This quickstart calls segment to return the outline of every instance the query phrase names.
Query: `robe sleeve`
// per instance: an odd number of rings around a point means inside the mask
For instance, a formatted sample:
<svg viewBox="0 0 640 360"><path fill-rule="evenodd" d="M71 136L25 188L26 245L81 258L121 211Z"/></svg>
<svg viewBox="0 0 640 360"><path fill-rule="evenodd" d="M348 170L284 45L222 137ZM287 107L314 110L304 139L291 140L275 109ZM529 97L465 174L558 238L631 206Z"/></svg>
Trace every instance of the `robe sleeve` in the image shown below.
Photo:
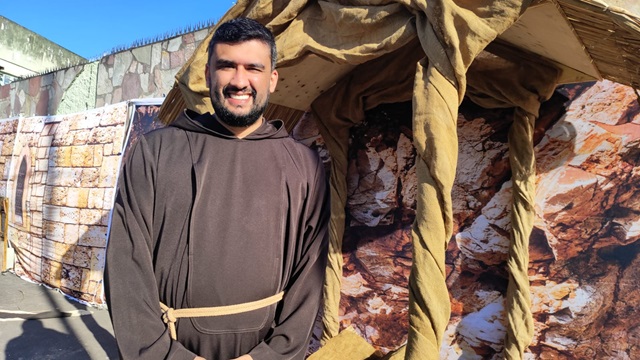
<svg viewBox="0 0 640 360"><path fill-rule="evenodd" d="M311 182L302 222L305 226L296 246L296 257L283 300L278 305L274 327L266 339L249 352L254 360L281 359L304 359L322 297L322 291L327 261L328 241L328 223L330 216L330 193L322 162L318 159L314 176Z"/></svg>
<svg viewBox="0 0 640 360"><path fill-rule="evenodd" d="M106 256L105 273L105 287L106 299L121 359L184 359L193 360L197 355L184 348L179 342L171 340L169 333L161 318L158 289L152 263L153 238L152 233L156 175L155 158L145 137L141 137L134 147L121 172L113 212Z"/></svg>

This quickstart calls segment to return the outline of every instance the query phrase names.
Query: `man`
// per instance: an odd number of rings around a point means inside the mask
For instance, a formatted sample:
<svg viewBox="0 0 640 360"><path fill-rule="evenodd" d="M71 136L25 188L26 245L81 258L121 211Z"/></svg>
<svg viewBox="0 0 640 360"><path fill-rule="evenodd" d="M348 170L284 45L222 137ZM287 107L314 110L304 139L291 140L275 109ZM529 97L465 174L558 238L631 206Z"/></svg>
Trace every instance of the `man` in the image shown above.
<svg viewBox="0 0 640 360"><path fill-rule="evenodd" d="M209 44L209 58L205 73L215 114L199 115L187 110L168 127L148 133L137 142L121 173L108 244L105 275L107 300L121 357L125 359L303 359L319 305L326 262L329 202L323 166L317 154L288 136L281 121L266 122L262 115L278 79L275 63L276 50L273 35L263 26L252 20L242 18L220 25ZM198 317L189 317L189 311L201 312ZM226 315L210 316L219 311Z"/></svg>

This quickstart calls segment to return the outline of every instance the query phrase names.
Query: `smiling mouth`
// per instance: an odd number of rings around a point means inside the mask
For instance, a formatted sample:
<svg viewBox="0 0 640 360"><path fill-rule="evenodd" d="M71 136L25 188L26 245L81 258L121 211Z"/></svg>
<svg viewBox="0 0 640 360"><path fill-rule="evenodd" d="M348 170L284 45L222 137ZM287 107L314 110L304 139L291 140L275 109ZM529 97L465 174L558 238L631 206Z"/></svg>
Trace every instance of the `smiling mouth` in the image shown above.
<svg viewBox="0 0 640 360"><path fill-rule="evenodd" d="M255 99L256 93L253 89L249 87L241 89L233 86L230 86L223 89L224 94L227 98L239 101L246 101L252 98Z"/></svg>
<svg viewBox="0 0 640 360"><path fill-rule="evenodd" d="M251 96L251 94L228 94L228 97L235 100L248 100Z"/></svg>

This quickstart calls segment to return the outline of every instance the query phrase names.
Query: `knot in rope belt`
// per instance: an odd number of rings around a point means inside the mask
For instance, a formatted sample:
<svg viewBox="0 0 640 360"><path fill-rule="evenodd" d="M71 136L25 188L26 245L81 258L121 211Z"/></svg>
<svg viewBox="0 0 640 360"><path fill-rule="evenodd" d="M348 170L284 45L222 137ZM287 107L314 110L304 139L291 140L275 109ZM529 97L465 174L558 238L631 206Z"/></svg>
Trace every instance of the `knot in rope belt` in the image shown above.
<svg viewBox="0 0 640 360"><path fill-rule="evenodd" d="M283 298L284 292L280 292L278 294L256 301L232 305L212 307L191 308L177 309L172 308L160 302L160 307L162 311L162 316L163 322L167 325L172 339L177 340L175 324L178 318L197 317L219 316L235 314L252 311L275 304Z"/></svg>

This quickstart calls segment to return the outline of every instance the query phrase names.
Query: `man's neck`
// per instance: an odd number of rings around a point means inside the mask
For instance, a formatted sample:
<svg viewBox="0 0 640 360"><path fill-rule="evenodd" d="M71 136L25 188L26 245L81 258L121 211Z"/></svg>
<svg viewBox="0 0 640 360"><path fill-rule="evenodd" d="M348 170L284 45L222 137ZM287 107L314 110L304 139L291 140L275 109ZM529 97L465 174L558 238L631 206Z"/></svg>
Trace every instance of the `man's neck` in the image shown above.
<svg viewBox="0 0 640 360"><path fill-rule="evenodd" d="M244 138L255 131L261 126L264 121L264 117L261 117L252 124L246 127L239 127L231 126L220 120L216 116L216 121L232 133L238 138L240 139Z"/></svg>

